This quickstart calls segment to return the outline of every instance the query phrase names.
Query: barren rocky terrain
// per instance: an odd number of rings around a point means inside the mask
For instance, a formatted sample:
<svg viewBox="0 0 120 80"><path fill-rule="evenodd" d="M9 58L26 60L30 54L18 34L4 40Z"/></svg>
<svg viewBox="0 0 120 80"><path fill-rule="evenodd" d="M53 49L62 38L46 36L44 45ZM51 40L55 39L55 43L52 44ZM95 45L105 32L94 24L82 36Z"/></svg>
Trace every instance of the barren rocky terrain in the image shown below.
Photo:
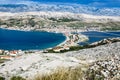
<svg viewBox="0 0 120 80"><path fill-rule="evenodd" d="M17 77L17 75L27 78L33 77L35 74L40 73L44 74L44 73L53 71L55 69L59 67L74 67L78 65L80 66L80 64L82 69L82 66L84 70L84 65L89 65L97 61L101 60L105 61L103 60L109 60L107 61L114 59L115 56L118 60L120 57L120 42L118 42L116 43L108 44L100 46L93 48L85 49L77 51L70 52L58 54L49 53L35 52L37 53L26 54L18 58L13 59L15 60L8 61L4 63L0 64L0 75L8 79L13 76L16 75ZM119 59L118 62L116 64L119 68L120 64Z"/></svg>

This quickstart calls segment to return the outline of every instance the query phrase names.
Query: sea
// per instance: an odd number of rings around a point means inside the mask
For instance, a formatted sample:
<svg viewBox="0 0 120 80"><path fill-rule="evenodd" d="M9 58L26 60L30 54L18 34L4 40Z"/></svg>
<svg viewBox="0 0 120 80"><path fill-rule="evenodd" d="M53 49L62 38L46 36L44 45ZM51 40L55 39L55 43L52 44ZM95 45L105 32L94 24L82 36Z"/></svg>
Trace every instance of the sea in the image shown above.
<svg viewBox="0 0 120 80"><path fill-rule="evenodd" d="M78 44L83 45L87 45L92 43L97 42L104 39L111 38L120 38L120 31L88 31L86 32L81 32L81 34L86 35L88 38L88 40L84 42L81 42Z"/></svg>
<svg viewBox="0 0 120 80"><path fill-rule="evenodd" d="M43 32L45 31L22 31L14 30L0 29L0 49L7 50L43 50L45 49L54 47L58 45L64 41L65 41L66 37L61 33Z"/></svg>

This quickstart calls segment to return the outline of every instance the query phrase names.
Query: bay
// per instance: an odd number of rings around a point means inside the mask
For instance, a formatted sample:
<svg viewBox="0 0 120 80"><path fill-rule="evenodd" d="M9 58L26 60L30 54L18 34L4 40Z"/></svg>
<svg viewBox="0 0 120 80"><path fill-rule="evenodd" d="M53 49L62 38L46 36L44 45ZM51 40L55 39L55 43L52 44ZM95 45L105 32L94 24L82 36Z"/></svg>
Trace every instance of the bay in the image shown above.
<svg viewBox="0 0 120 80"><path fill-rule="evenodd" d="M48 48L54 47L63 42L64 40L65 42L66 37L61 33L57 33L45 32L41 31L43 32L37 31L22 31L14 30L0 29L0 49L9 50L42 50Z"/></svg>

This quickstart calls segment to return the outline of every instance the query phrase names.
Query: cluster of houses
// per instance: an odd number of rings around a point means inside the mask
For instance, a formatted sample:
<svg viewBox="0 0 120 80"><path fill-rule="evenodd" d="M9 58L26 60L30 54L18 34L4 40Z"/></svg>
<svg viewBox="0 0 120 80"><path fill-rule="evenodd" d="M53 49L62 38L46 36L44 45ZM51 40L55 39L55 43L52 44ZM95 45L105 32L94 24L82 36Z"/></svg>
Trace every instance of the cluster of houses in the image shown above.
<svg viewBox="0 0 120 80"><path fill-rule="evenodd" d="M79 35L80 34L65 34L67 38L67 39L64 44L61 45L54 48L53 49L54 52L59 52L63 50L69 50L71 46L75 46L79 44L76 44L80 41L79 38L80 40Z"/></svg>
<svg viewBox="0 0 120 80"><path fill-rule="evenodd" d="M17 57L23 55L25 53L21 50L15 50L11 51L5 50L0 50L0 59L10 59L10 60L15 58L13 57Z"/></svg>
<svg viewBox="0 0 120 80"><path fill-rule="evenodd" d="M53 49L54 52L59 52L63 50L67 50L71 49L67 46L62 46L64 47L60 46L58 46L54 48Z"/></svg>

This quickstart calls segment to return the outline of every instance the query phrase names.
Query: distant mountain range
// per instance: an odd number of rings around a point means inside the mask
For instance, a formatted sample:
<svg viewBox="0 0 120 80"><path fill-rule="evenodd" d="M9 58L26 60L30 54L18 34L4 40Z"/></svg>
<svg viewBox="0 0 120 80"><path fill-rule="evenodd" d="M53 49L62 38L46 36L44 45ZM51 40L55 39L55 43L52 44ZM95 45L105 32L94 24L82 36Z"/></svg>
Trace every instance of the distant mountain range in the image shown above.
<svg viewBox="0 0 120 80"><path fill-rule="evenodd" d="M26 12L39 11L43 11L48 12L46 11L57 12L66 12L79 13L88 14L97 15L112 16L120 16L120 8L98 8L85 5L75 4L67 4L57 3L53 4L45 3L29 3L27 4L1 4L0 7L0 12L14 12L12 13L19 12Z"/></svg>

